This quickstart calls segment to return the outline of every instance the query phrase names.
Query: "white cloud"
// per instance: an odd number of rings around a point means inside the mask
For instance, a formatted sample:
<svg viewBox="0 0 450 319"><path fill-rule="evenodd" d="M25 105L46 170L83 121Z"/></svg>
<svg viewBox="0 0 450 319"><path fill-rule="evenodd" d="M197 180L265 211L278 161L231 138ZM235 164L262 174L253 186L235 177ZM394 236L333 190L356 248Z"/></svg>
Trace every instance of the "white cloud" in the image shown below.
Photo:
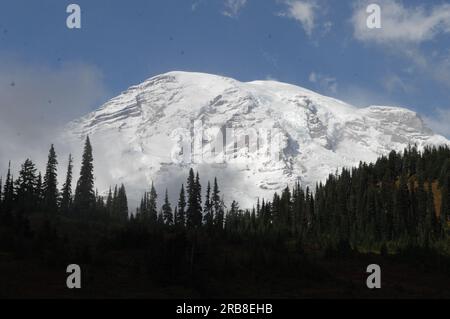
<svg viewBox="0 0 450 319"><path fill-rule="evenodd" d="M439 53L438 51L429 52L424 44L433 40L442 35L448 35L450 31L450 4L443 4L431 6L407 6L396 0L381 0L377 2L381 8L381 29L369 29L365 21L369 15L366 11L367 5L373 1L364 0L355 5L351 21L353 26L355 39L369 45L376 45L383 49L383 52L399 57L410 63L409 67L410 77L422 78L426 77L445 87L450 87L450 52ZM385 86L388 90L392 90L394 86L408 90L408 85L403 85L400 79L391 78Z"/></svg>
<svg viewBox="0 0 450 319"><path fill-rule="evenodd" d="M327 22L323 23L323 32L322 30L323 35L327 34L332 29L334 24L330 21L325 21Z"/></svg>
<svg viewBox="0 0 450 319"><path fill-rule="evenodd" d="M32 65L13 59L9 59L2 56L0 61L0 138L1 142L0 157L0 175L3 175L8 161L11 160L16 168L28 156L42 165L47 155L48 146L52 143L56 143L58 132L67 122L85 114L102 103L106 94L101 72L95 67L78 63L66 64L59 67L53 67L41 65Z"/></svg>
<svg viewBox="0 0 450 319"><path fill-rule="evenodd" d="M233 18L237 17L240 11L244 8L247 3L247 0L225 0L225 8L223 12L222 11L223 15Z"/></svg>
<svg viewBox="0 0 450 319"><path fill-rule="evenodd" d="M392 73L388 73L382 80L382 84L387 91L392 92L399 91L399 90L403 92L408 93L413 91L413 87L410 84L406 83L406 81L396 74Z"/></svg>
<svg viewBox="0 0 450 319"><path fill-rule="evenodd" d="M359 107L366 107L372 105L384 105L401 106L400 102L392 97L385 94L379 90L374 90L371 88L363 86L359 84L341 85L338 94L335 94L337 98L350 104Z"/></svg>
<svg viewBox="0 0 450 319"><path fill-rule="evenodd" d="M326 92L324 93L331 93L336 94L338 91L338 84L336 78L318 73L314 72L311 72L309 76L309 81L314 84L320 89L324 91Z"/></svg>
<svg viewBox="0 0 450 319"><path fill-rule="evenodd" d="M196 11L198 7L199 7L207 0L194 0L191 5L191 11Z"/></svg>
<svg viewBox="0 0 450 319"><path fill-rule="evenodd" d="M427 116L423 117L427 125L436 133L438 133L447 137L448 138L450 138L450 109L445 109L439 108L434 111L435 115L433 116Z"/></svg>
<svg viewBox="0 0 450 319"><path fill-rule="evenodd" d="M317 76L315 72L311 72L309 76L309 81L313 83L316 83L317 81Z"/></svg>
<svg viewBox="0 0 450 319"><path fill-rule="evenodd" d="M317 13L317 11L320 7L317 3L310 0L307 1L303 0L289 0L285 2L287 6L287 11L280 13L279 15L294 19L300 22L305 32L310 37L312 33L315 26L315 22Z"/></svg>
<svg viewBox="0 0 450 319"><path fill-rule="evenodd" d="M440 34L450 33L450 4L446 4L436 5L427 9L423 6L409 7L404 6L401 2L394 0L378 0L377 3L381 8L381 29L369 29L367 26L367 18L369 15L366 11L367 6L374 1L368 0L356 3L351 21L353 25L355 38L361 41L383 43L411 43L418 44L433 39Z"/></svg>
<svg viewBox="0 0 450 319"><path fill-rule="evenodd" d="M265 80L268 81L278 81L276 82L280 81L275 77L269 74L267 76L266 74Z"/></svg>

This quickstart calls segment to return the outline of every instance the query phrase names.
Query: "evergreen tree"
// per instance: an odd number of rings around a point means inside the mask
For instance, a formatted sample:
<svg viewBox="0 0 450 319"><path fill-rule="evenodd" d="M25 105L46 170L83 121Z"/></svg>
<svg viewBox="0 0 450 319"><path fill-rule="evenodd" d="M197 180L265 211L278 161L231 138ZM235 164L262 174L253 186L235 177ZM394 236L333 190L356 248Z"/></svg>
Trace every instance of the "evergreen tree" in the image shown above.
<svg viewBox="0 0 450 319"><path fill-rule="evenodd" d="M161 210L158 214L157 212L157 224L161 226L162 225L164 225L164 220L163 213Z"/></svg>
<svg viewBox="0 0 450 319"><path fill-rule="evenodd" d="M224 208L223 201L221 200L219 187L218 185L217 178L214 178L214 183L212 197L213 214L214 218L214 224L217 228L222 229L224 225Z"/></svg>
<svg viewBox="0 0 450 319"><path fill-rule="evenodd" d="M40 211L42 208L44 200L44 193L43 189L42 176L41 172L38 173L36 188L36 204L35 202L36 207L35 208Z"/></svg>
<svg viewBox="0 0 450 319"><path fill-rule="evenodd" d="M428 185L427 190L427 208L425 220L425 245L428 246L431 242L435 240L438 234L438 226L435 209L434 196L432 190L431 182L427 179L426 184Z"/></svg>
<svg viewBox="0 0 450 319"><path fill-rule="evenodd" d="M230 232L233 233L237 233L239 229L239 211L240 213L239 206L239 205L234 199L231 204L230 210L228 212L226 216L225 225L225 229Z"/></svg>
<svg viewBox="0 0 450 319"><path fill-rule="evenodd" d="M209 181L208 181L206 193L205 203L203 208L204 220L205 223L208 228L212 228L214 220L213 202L211 199L211 186Z"/></svg>
<svg viewBox="0 0 450 319"><path fill-rule="evenodd" d="M427 211L427 193L425 190L425 186L423 166L423 161L419 160L416 166L417 170L417 179L418 185L416 194L417 208L416 212L417 216L417 229L419 242L422 246L426 241L426 227L425 227Z"/></svg>
<svg viewBox="0 0 450 319"><path fill-rule="evenodd" d="M13 178L11 174L11 162L9 162L8 167L8 168L3 194L3 208L4 212L11 212L13 206L14 194Z"/></svg>
<svg viewBox="0 0 450 319"><path fill-rule="evenodd" d="M112 216L113 204L113 196L111 187L110 185L109 189L106 202L106 210L108 215L111 216Z"/></svg>
<svg viewBox="0 0 450 319"><path fill-rule="evenodd" d="M119 215L119 193L117 185L115 185L114 190L112 197L112 202L110 216L111 217L114 219Z"/></svg>
<svg viewBox="0 0 450 319"><path fill-rule="evenodd" d="M94 185L93 164L93 160L92 149L89 137L87 137L85 143L81 166L80 175L76 188L75 193L74 204L74 208L76 212L84 216L86 216L92 212L95 206L96 198L95 200Z"/></svg>
<svg viewBox="0 0 450 319"><path fill-rule="evenodd" d="M58 206L58 199L57 176L57 165L58 163L56 154L54 148L53 144L52 144L49 151L48 160L47 164L42 188L43 192L43 207L46 213L51 214L56 214Z"/></svg>
<svg viewBox="0 0 450 319"><path fill-rule="evenodd" d="M62 194L61 198L60 209L63 214L67 214L71 211L72 201L72 180L73 160L71 154L69 156L66 178L62 188Z"/></svg>
<svg viewBox="0 0 450 319"><path fill-rule="evenodd" d="M173 215L174 217L174 225L179 225L179 223L177 219L178 217L178 206L175 206Z"/></svg>
<svg viewBox="0 0 450 319"><path fill-rule="evenodd" d="M164 203L162 207L162 211L164 222L164 223L168 225L172 225L174 222L174 220L171 206L169 201L168 194L168 190L166 189L165 195L165 199Z"/></svg>
<svg viewBox="0 0 450 319"><path fill-rule="evenodd" d="M35 165L29 158L22 164L19 176L15 183L16 191L16 199L17 207L21 213L29 213L35 210L38 202L38 179L36 175L36 170Z"/></svg>
<svg viewBox="0 0 450 319"><path fill-rule="evenodd" d="M407 178L405 174L402 174L399 181L399 185L395 191L394 208L394 229L396 238L405 237L407 230L407 217L409 213L409 192L407 182Z"/></svg>
<svg viewBox="0 0 450 319"><path fill-rule="evenodd" d="M175 216L177 226L178 225L180 225L184 227L186 224L186 218L185 214L186 208L186 200L184 188L184 185L182 184L178 202L177 210Z"/></svg>
<svg viewBox="0 0 450 319"><path fill-rule="evenodd" d="M122 183L118 191L117 200L117 214L116 218L120 221L123 222L127 220L128 218L128 205L126 191L125 187Z"/></svg>
<svg viewBox="0 0 450 319"><path fill-rule="evenodd" d="M156 224L158 219L157 202L157 193L153 183L152 181L151 190L149 195L148 204L148 212L151 224Z"/></svg>
<svg viewBox="0 0 450 319"><path fill-rule="evenodd" d="M187 223L186 221L188 227L197 227L201 226L202 222L201 194L201 188L199 180L199 174L195 178L193 169L191 167L189 174L187 182L187 195L188 199L187 204L187 213L186 211L187 219Z"/></svg>

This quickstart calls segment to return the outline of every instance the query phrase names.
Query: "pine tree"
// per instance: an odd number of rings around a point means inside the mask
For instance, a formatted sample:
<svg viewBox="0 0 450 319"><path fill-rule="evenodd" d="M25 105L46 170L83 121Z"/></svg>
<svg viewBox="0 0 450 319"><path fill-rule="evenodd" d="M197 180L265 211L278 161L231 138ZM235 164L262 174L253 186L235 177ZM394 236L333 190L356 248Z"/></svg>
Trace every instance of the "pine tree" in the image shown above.
<svg viewBox="0 0 450 319"><path fill-rule="evenodd" d="M117 185L115 185L114 190L112 197L112 201L110 217L114 219L117 218L119 209L119 194Z"/></svg>
<svg viewBox="0 0 450 319"><path fill-rule="evenodd" d="M4 187L3 196L3 208L4 212L8 213L11 212L13 206L14 194L13 178L11 174L11 162L9 162L8 167L7 175Z"/></svg>
<svg viewBox="0 0 450 319"><path fill-rule="evenodd" d="M196 177L194 177L194 172L191 167L189 174L187 182L188 206L187 211L187 227L197 227L201 226L202 222L201 194L201 187L198 172Z"/></svg>
<svg viewBox="0 0 450 319"><path fill-rule="evenodd" d="M42 175L40 171L38 174L36 188L36 201L35 206L36 204L36 209L40 211L42 209L44 200L44 193L43 188Z"/></svg>
<svg viewBox="0 0 450 319"><path fill-rule="evenodd" d="M164 223L168 225L172 225L174 223L174 219L171 206L169 201L168 194L168 190L166 189L165 195L165 199L164 203L162 207L162 211L164 222Z"/></svg>
<svg viewBox="0 0 450 319"><path fill-rule="evenodd" d="M417 211L416 209L417 217L417 227L419 242L421 245L425 244L426 238L426 230L425 226L427 211L427 194L425 190L425 186L423 164L423 162L420 158L416 166L417 170L417 177L418 185L416 194L417 206Z"/></svg>
<svg viewBox="0 0 450 319"><path fill-rule="evenodd" d="M179 225L179 223L177 219L178 213L178 208L179 207L175 206L173 214L174 220L174 225Z"/></svg>
<svg viewBox="0 0 450 319"><path fill-rule="evenodd" d="M86 216L92 212L95 206L94 180L93 169L93 160L92 149L89 137L87 137L85 143L79 179L77 183L75 194L74 203L74 208L76 212L84 216Z"/></svg>
<svg viewBox="0 0 450 319"><path fill-rule="evenodd" d="M164 225L164 219L162 211L158 212L160 213L157 213L157 222L155 222L159 225Z"/></svg>
<svg viewBox="0 0 450 319"><path fill-rule="evenodd" d="M212 197L212 201L214 220L214 224L216 228L222 229L224 225L224 208L223 201L221 200L219 187L218 185L217 178L215 178L214 181L213 192Z"/></svg>
<svg viewBox="0 0 450 319"><path fill-rule="evenodd" d="M58 163L56 154L54 148L53 144L52 144L49 151L48 160L44 177L43 188L43 207L46 213L51 214L56 214L58 206L58 199L57 176L57 165Z"/></svg>
<svg viewBox="0 0 450 319"><path fill-rule="evenodd" d="M30 213L35 210L38 200L38 179L36 175L36 169L34 164L29 158L22 164L19 176L15 183L16 185L16 198L17 206L20 212L25 213Z"/></svg>
<svg viewBox="0 0 450 319"><path fill-rule="evenodd" d="M176 224L184 227L186 224L186 215L185 217L186 211L186 200L184 188L184 185L182 184L178 202L177 210L175 216Z"/></svg>
<svg viewBox="0 0 450 319"><path fill-rule="evenodd" d="M407 220L409 212L409 192L407 184L407 178L405 174L402 174L399 181L399 187L394 191L395 196L394 203L394 229L396 238L405 237L408 223Z"/></svg>
<svg viewBox="0 0 450 319"><path fill-rule="evenodd" d="M196 176L195 185L195 189L197 204L197 208L200 213L200 217L201 216L202 208L202 200L201 189L202 189L200 181L199 173L197 171ZM200 224L202 220L200 218Z"/></svg>
<svg viewBox="0 0 450 319"><path fill-rule="evenodd" d="M117 216L116 216L119 221L124 222L127 220L129 215L128 210L128 205L126 191L125 187L122 183L118 191L117 206Z"/></svg>
<svg viewBox="0 0 450 319"><path fill-rule="evenodd" d="M111 187L110 185L107 198L106 203L106 210L108 215L111 216L112 216L113 202L113 196Z"/></svg>
<svg viewBox="0 0 450 319"><path fill-rule="evenodd" d="M427 246L430 243L435 240L439 232L438 226L435 209L434 197L430 180L427 180L426 183L428 185L427 190L427 209L425 219L425 242Z"/></svg>
<svg viewBox="0 0 450 319"><path fill-rule="evenodd" d="M148 212L151 224L156 224L158 219L157 202L157 193L153 183L152 181L151 190L149 195L148 204Z"/></svg>
<svg viewBox="0 0 450 319"><path fill-rule="evenodd" d="M238 231L239 221L239 205L234 199L231 204L230 210L228 212L226 216L225 225L225 229L230 232L235 233Z"/></svg>
<svg viewBox="0 0 450 319"><path fill-rule="evenodd" d="M72 180L73 160L71 154L69 156L67 171L66 178L62 188L62 194L60 206L60 209L63 214L67 214L71 211L72 201Z"/></svg>
<svg viewBox="0 0 450 319"><path fill-rule="evenodd" d="M209 181L208 181L206 193L205 203L203 208L204 220L205 223L208 228L212 228L213 227L214 217L213 206L213 202L211 199L211 186Z"/></svg>
<svg viewBox="0 0 450 319"><path fill-rule="evenodd" d="M141 199L140 205L138 209L137 210L137 218L143 221L148 221L149 219L147 208L148 204L148 194L146 191Z"/></svg>

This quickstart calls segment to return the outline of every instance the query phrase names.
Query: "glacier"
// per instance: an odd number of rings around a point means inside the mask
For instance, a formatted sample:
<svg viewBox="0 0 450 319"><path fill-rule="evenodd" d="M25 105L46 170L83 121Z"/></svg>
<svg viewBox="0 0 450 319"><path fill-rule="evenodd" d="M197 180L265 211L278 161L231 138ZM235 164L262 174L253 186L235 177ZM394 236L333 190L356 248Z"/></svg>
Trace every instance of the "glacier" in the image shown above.
<svg viewBox="0 0 450 319"><path fill-rule="evenodd" d="M172 201L176 202L181 184L185 181L190 166L199 171L203 188L208 180L212 181L217 176L225 202L237 200L241 206L251 208L258 198L271 198L275 192L298 181L304 186L314 187L317 182L325 180L329 174L342 168L358 165L360 161L371 162L393 150L400 151L410 144L421 148L427 145L450 144L446 138L436 134L426 126L418 113L405 108L388 106L357 107L294 85L273 81L242 82L222 76L200 73L175 71L153 77L140 84L131 87L93 112L68 124L61 138L78 158L84 138L89 134L94 150L96 184L101 192L106 192L110 185L124 183L132 203L136 203L153 181L161 197L167 187ZM202 123L202 136L199 143L206 149L214 149L215 137L224 128L232 128L239 131L276 130L282 136L278 144L280 155L277 159L248 151L248 146L244 143L238 144L226 139L221 163L201 161L202 154L196 154L199 159L192 162L175 162L172 155L185 147L175 132L194 132L196 123Z"/></svg>

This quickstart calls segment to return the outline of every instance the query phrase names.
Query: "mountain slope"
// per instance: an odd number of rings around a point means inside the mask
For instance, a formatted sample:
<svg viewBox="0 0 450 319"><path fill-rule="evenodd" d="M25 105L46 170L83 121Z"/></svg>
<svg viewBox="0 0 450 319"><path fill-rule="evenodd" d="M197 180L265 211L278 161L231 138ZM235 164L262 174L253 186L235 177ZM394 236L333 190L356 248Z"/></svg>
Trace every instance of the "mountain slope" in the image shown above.
<svg viewBox="0 0 450 319"><path fill-rule="evenodd" d="M245 207L254 204L256 197L271 197L274 192L299 179L304 185L312 186L340 167L357 165L361 161L372 161L391 150L401 150L409 144L419 145L450 143L447 139L431 132L416 113L403 108L383 106L374 106L359 108L296 86L272 81L257 81L244 83L228 78L208 74L181 72L170 72L150 79L129 89L103 105L100 109L68 125L64 140L75 149L80 148L80 141L89 133L94 147L99 188L103 190L111 183L122 182L126 184L132 198L136 199L153 180L159 186L167 185L174 201L188 169L192 166L200 171L201 177L211 179L217 176L228 201L235 198ZM187 155L186 135L197 137L191 142L194 147L189 161L180 162L180 156ZM232 142L231 138L220 136L227 128L234 128L235 132L242 132L243 139ZM218 140L225 140L225 146L223 150L215 146ZM211 148L215 150L211 158L206 156ZM278 159L272 154L279 154Z"/></svg>

